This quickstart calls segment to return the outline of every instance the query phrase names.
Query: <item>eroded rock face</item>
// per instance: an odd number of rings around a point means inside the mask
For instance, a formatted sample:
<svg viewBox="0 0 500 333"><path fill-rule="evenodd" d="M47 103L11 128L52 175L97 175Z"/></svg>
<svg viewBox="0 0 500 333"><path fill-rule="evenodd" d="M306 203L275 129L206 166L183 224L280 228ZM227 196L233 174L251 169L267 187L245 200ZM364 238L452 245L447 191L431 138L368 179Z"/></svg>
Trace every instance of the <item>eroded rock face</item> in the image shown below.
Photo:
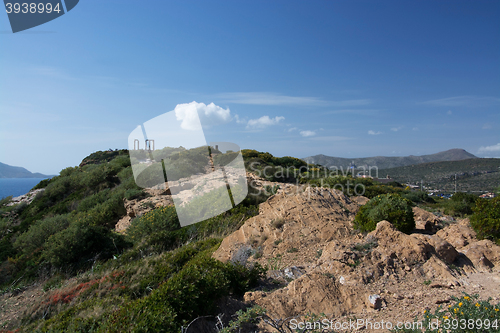
<svg viewBox="0 0 500 333"><path fill-rule="evenodd" d="M241 228L224 239L218 250L214 253L213 257L224 262L229 261L242 246L251 246L254 251L260 251L267 258L281 254L286 257L304 255L303 249L313 248L335 239L344 239L353 236L351 222L359 207L341 192L336 190L315 188L309 188L289 185L260 205L259 210L259 215L247 220ZM309 257L314 258L316 253L307 253Z"/></svg>
<svg viewBox="0 0 500 333"><path fill-rule="evenodd" d="M428 259L433 250L429 243L417 236L405 234L399 231L389 222L385 220L378 223L375 230L368 234L378 240L378 246L376 250L383 257L398 258L403 264L412 264L424 262Z"/></svg>
<svg viewBox="0 0 500 333"><path fill-rule="evenodd" d="M245 301L263 306L275 318L283 318L303 314L307 312L330 314L334 317L367 311L378 311L387 306L394 306L390 302L410 302L415 298L421 298L423 293L406 294L418 285L436 291L456 289L464 283L464 273L491 270L500 265L500 247L488 241L477 241L474 233L466 221L453 222L436 233L439 219L431 213L417 209L416 216L423 227L408 235L399 231L388 221L380 221L375 230L365 236L352 229L352 220L359 207L367 202L366 198L347 198L337 191L299 188L298 192L286 193L286 188L298 190L292 186L285 186L283 191L272 197L260 206L260 214L250 219L237 231L226 238L213 256L222 261L235 260L243 256L245 262L258 262L271 268L268 274L269 278L288 278L288 286L272 291L255 291L245 294ZM385 283L411 285L410 289L404 289L404 296L381 290L373 289L374 285L385 285ZM434 304L440 304L450 298L439 297L439 291L433 299ZM373 304L368 300L375 295L379 295ZM300 274L289 274L300 266ZM258 251L259 259L253 256Z"/></svg>
<svg viewBox="0 0 500 333"><path fill-rule="evenodd" d="M455 247L455 248L460 249L466 246L470 243L476 241L476 234L468 224L468 219L457 224L452 224L443 229L438 231L435 235L445 240Z"/></svg>
<svg viewBox="0 0 500 333"><path fill-rule="evenodd" d="M476 241L469 244L465 247L460 250L473 264L475 269L479 271L488 271L492 268L498 266L500 263L500 247L489 240L483 240L479 241Z"/></svg>
<svg viewBox="0 0 500 333"><path fill-rule="evenodd" d="M418 229L426 231L432 233L436 231L437 230L437 226L440 221L438 217L431 213L425 210L418 207L413 207L412 210L413 210L416 227L416 229Z"/></svg>
<svg viewBox="0 0 500 333"><path fill-rule="evenodd" d="M308 312L317 313L327 313L336 316L340 316L353 311L362 309L364 307L365 295L348 288L341 285L334 279L322 273L314 272L303 276L289 283L287 287L275 291L271 293L255 292L247 292L244 297L246 302L252 302L270 310L268 311L275 317L279 317L284 318L290 316L301 315Z"/></svg>
<svg viewBox="0 0 500 333"><path fill-rule="evenodd" d="M445 240L437 236L433 235L414 234L412 237L415 237L427 243L432 247L433 251L437 256L441 260L448 264L452 264L455 260L459 254L453 246Z"/></svg>

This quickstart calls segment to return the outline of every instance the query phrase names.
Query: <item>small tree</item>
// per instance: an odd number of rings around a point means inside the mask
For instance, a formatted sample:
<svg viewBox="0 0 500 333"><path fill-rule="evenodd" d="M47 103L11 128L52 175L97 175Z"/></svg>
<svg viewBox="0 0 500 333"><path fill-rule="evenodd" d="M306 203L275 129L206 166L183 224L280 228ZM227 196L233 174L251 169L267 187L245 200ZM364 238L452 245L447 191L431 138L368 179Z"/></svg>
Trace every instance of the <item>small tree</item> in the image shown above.
<svg viewBox="0 0 500 333"><path fill-rule="evenodd" d="M412 202L402 197L399 194L391 193L389 194L383 194L371 199L368 203L361 207L354 220L354 227L363 232L369 232L375 230L377 223L383 220L386 220L393 224L397 229L405 233L410 233L415 227L414 215L412 209Z"/></svg>
<svg viewBox="0 0 500 333"><path fill-rule="evenodd" d="M474 214L471 216L470 221L471 225L477 234L478 238L483 239L490 239L500 244L500 196L492 199L478 199L474 208L473 207Z"/></svg>

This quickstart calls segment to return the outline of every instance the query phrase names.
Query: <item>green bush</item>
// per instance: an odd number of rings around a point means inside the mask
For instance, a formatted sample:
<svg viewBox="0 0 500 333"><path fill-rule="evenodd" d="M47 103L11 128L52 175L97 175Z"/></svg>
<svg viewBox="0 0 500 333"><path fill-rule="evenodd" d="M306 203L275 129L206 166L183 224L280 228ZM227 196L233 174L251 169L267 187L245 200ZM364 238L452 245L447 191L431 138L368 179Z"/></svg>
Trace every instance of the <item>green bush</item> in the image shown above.
<svg viewBox="0 0 500 333"><path fill-rule="evenodd" d="M494 241L500 244L500 197L496 197L492 199L478 199L473 209L474 213L471 217L470 220L471 225L476 232L478 237L482 239L486 238Z"/></svg>
<svg viewBox="0 0 500 333"><path fill-rule="evenodd" d="M128 245L121 235L113 233L109 229L99 226L88 225L80 222L75 222L66 229L51 236L47 240L44 245L43 258L49 262L54 266L60 268L69 265L83 266L88 265L90 260L96 256L100 259L106 259L112 257L113 254L117 254Z"/></svg>
<svg viewBox="0 0 500 333"><path fill-rule="evenodd" d="M406 233L410 233L415 227L414 215L412 209L412 203L398 194L384 194L371 199L368 203L361 207L354 220L354 227L363 232L369 232L375 229L377 223L383 220L387 220L395 226L399 230Z"/></svg>
<svg viewBox="0 0 500 333"><path fill-rule="evenodd" d="M346 176L337 175L339 176L332 176L312 179L302 178L300 182L306 182L312 185L334 189L342 191L346 195L350 196L357 195L362 195L369 198L373 198L379 195L391 193L399 193L404 192L402 188L375 183L371 178L354 178L350 175Z"/></svg>
<svg viewBox="0 0 500 333"><path fill-rule="evenodd" d="M427 202L431 203L436 202L430 197L429 197L427 193L422 191L410 191L402 194L402 197L414 202L414 203L418 203Z"/></svg>
<svg viewBox="0 0 500 333"><path fill-rule="evenodd" d="M243 149L241 150L243 158L246 159L254 158L258 157L259 153L258 151L250 149Z"/></svg>
<svg viewBox="0 0 500 333"><path fill-rule="evenodd" d="M128 189L125 193L125 198L128 200L139 199L139 200L144 198L147 197L147 193L142 190L133 188L132 189Z"/></svg>
<svg viewBox="0 0 500 333"><path fill-rule="evenodd" d="M175 208L172 206L165 206L153 210L141 216L134 219L127 231L127 237L135 243L143 239L144 237L153 235L167 231L171 231L179 229L180 225Z"/></svg>
<svg viewBox="0 0 500 333"><path fill-rule="evenodd" d="M145 332L179 332L181 326L202 315L215 315L216 303L220 298L232 294L240 296L263 275L264 270L258 265L250 269L243 266L229 263L223 263L214 259L207 255L192 259L182 269L149 295L129 303L110 316L108 321L101 326L102 330L108 332L140 331Z"/></svg>
<svg viewBox="0 0 500 333"><path fill-rule="evenodd" d="M13 196L11 195L12 196L5 197L0 200L0 207L1 207L7 204L12 200Z"/></svg>
<svg viewBox="0 0 500 333"><path fill-rule="evenodd" d="M98 165L88 165L83 168L83 175L79 177L82 186L85 186L91 190L97 192L106 188L110 188L119 179L115 179L116 172L111 167L106 164L102 164Z"/></svg>
<svg viewBox="0 0 500 333"><path fill-rule="evenodd" d="M0 239L0 262L1 262L8 259L8 257L13 257L16 253L12 243L11 238L9 234L7 234ZM0 284L4 282L2 280L0 277ZM0 272L1 274L1 269Z"/></svg>
<svg viewBox="0 0 500 333"><path fill-rule="evenodd" d="M67 228L69 224L68 215L56 215L56 216L43 219L43 220L38 221L34 224L25 232L18 237L14 244L15 249L26 254L30 254L39 249L41 249L49 237Z"/></svg>
<svg viewBox="0 0 500 333"><path fill-rule="evenodd" d="M49 178L45 179L41 181L34 187L31 189L34 190L39 189L46 188L49 183L50 183L51 179L52 178Z"/></svg>
<svg viewBox="0 0 500 333"><path fill-rule="evenodd" d="M304 167L308 166L306 162L300 159L293 157L289 156L285 156L280 158L277 157L273 158L273 164L279 166L286 167L290 167L292 166L296 168Z"/></svg>
<svg viewBox="0 0 500 333"><path fill-rule="evenodd" d="M120 218L126 214L126 210L124 206L122 196L118 193L113 193L107 200L101 203L95 205L90 209L86 211L79 211L77 214L73 215L73 220L82 223L86 225L98 226L102 226L107 228L112 229Z"/></svg>
<svg viewBox="0 0 500 333"><path fill-rule="evenodd" d="M451 199L446 202L445 207L444 213L449 215L460 216L469 215L473 213L473 208L478 197L476 195L462 192L456 192L451 198Z"/></svg>
<svg viewBox="0 0 500 333"><path fill-rule="evenodd" d="M127 155L120 155L115 158L109 162L109 165L113 171L114 175L115 174L119 173L122 169L132 166L131 165L130 157Z"/></svg>
<svg viewBox="0 0 500 333"><path fill-rule="evenodd" d="M77 211L80 212L85 212L90 210L96 206L103 203L107 201L110 195L110 189L106 189L104 190L86 197L78 203Z"/></svg>

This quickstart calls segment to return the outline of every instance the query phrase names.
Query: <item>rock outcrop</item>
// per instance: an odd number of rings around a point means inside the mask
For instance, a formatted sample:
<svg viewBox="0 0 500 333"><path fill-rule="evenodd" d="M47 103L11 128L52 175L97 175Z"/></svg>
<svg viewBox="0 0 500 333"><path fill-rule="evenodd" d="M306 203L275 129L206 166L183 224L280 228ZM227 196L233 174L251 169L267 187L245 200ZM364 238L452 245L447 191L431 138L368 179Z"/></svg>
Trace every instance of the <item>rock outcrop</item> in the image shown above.
<svg viewBox="0 0 500 333"><path fill-rule="evenodd" d="M349 198L335 190L286 185L260 206L259 215L247 220L241 228L225 238L213 257L222 261L236 261L251 265L256 262L269 268L268 278L275 287L248 292L245 296L245 301L263 306L273 318L283 318L303 315L308 312L319 314L323 313L333 317L358 315L385 310L397 319L405 313L410 320L415 314L409 315L408 309L421 309L423 303L434 305L450 302L451 298L439 290L449 290L459 296L462 291L470 292L471 278L478 272L498 275L500 264L500 247L487 240L478 241L466 218L455 223L450 217L445 228L440 218L420 208L413 208L418 227L412 234L406 234L399 231L388 221L381 221L371 233L363 235L352 228L352 221L360 206L369 200L363 197Z"/></svg>

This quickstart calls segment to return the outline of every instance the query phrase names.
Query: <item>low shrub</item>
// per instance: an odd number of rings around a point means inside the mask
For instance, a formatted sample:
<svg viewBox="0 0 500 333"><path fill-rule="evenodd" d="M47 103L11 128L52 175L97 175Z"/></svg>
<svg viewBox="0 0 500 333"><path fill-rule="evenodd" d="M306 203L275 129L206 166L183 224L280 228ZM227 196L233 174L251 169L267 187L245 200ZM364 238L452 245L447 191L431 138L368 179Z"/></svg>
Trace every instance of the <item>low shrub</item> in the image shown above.
<svg viewBox="0 0 500 333"><path fill-rule="evenodd" d="M257 265L250 269L238 264L223 263L212 258L208 254L193 259L157 289L147 296L129 303L111 315L107 321L101 327L102 331L111 332L136 331L148 331L179 332L182 326L199 316L215 314L215 305L220 298L232 294L240 296L254 284L264 273L264 269Z"/></svg>
<svg viewBox="0 0 500 333"><path fill-rule="evenodd" d="M49 237L65 229L69 226L69 215L56 215L56 216L43 219L43 220L38 221L34 224L25 232L18 237L14 244L15 249L26 254L31 254L37 250L41 250Z"/></svg>
<svg viewBox="0 0 500 333"><path fill-rule="evenodd" d="M420 203L425 202L432 203L436 202L430 197L429 197L427 193L422 191L408 191L410 192L402 193L402 197L414 202L415 203Z"/></svg>
<svg viewBox="0 0 500 333"><path fill-rule="evenodd" d="M500 197L496 197L492 199L478 199L473 210L474 214L470 217L470 223L474 230L476 231L478 238L482 239L487 238L500 244Z"/></svg>
<svg viewBox="0 0 500 333"><path fill-rule="evenodd" d="M12 200L13 196L12 195L10 196L5 197L0 200L0 207L1 207L7 204Z"/></svg>
<svg viewBox="0 0 500 333"><path fill-rule="evenodd" d="M128 200L141 199L146 197L147 195L147 193L142 190L136 189L130 189L125 192L125 198Z"/></svg>
<svg viewBox="0 0 500 333"><path fill-rule="evenodd" d="M476 195L462 192L456 192L451 198L451 199L446 202L444 212L446 215L461 216L469 215L473 213L473 208L478 197Z"/></svg>
<svg viewBox="0 0 500 333"><path fill-rule="evenodd" d="M371 199L368 203L361 207L354 220L354 227L363 232L369 232L375 229L377 223L383 220L386 220L393 224L398 230L409 234L415 227L414 215L412 209L412 203L406 199L397 194L384 194Z"/></svg>
<svg viewBox="0 0 500 333"><path fill-rule="evenodd" d="M58 268L69 266L88 266L90 261L97 256L101 259L111 258L113 254L117 254L124 248L128 246L121 235L113 233L108 229L101 226L94 226L79 222L74 222L68 228L49 237L44 245L43 258Z"/></svg>
<svg viewBox="0 0 500 333"><path fill-rule="evenodd" d="M131 241L136 242L147 236L148 236L167 231L171 231L179 229L180 225L175 208L174 206L165 206L153 210L141 216L134 219L127 231L127 236Z"/></svg>
<svg viewBox="0 0 500 333"><path fill-rule="evenodd" d="M81 212L85 212L90 210L96 206L103 203L109 199L110 193L110 189L104 189L98 193L88 196L82 200L78 203L77 211Z"/></svg>

